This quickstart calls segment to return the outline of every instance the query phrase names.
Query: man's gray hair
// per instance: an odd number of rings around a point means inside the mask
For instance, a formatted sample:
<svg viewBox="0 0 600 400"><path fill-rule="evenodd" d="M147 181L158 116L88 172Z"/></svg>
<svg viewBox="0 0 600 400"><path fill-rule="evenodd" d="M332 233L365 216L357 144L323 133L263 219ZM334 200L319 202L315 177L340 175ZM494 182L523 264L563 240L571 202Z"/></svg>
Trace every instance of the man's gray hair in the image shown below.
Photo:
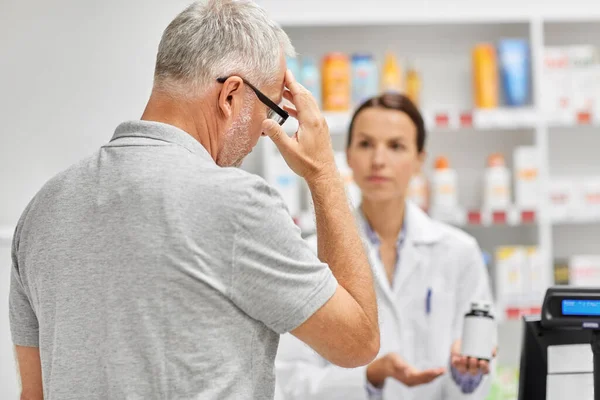
<svg viewBox="0 0 600 400"><path fill-rule="evenodd" d="M169 25L163 34L158 51L155 73L155 85L158 89L187 96L200 95L221 76L238 75L259 86L275 83L276 76L279 72L281 55L295 56L295 52L287 35L278 24L269 18L265 11L251 0L209 0L202 2L195 2L177 16Z"/></svg>

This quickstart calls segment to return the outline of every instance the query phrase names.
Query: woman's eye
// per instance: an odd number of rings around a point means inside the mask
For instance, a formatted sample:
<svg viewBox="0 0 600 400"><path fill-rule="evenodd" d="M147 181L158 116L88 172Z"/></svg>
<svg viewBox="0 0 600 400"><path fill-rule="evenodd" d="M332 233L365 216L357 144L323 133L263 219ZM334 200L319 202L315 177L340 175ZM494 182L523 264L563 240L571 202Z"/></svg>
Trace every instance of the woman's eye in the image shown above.
<svg viewBox="0 0 600 400"><path fill-rule="evenodd" d="M370 143L367 141L363 140L358 143L359 147L364 148L369 147Z"/></svg>
<svg viewBox="0 0 600 400"><path fill-rule="evenodd" d="M390 148L394 150L401 150L405 148L405 146L401 143L392 143L391 145L390 143Z"/></svg>

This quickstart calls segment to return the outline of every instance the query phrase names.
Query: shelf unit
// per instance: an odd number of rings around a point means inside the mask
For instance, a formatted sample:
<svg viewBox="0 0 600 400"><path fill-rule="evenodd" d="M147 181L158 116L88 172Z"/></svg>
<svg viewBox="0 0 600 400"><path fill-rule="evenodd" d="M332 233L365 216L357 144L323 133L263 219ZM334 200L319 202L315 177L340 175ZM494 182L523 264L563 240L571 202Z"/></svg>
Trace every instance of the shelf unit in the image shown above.
<svg viewBox="0 0 600 400"><path fill-rule="evenodd" d="M421 107L428 131L427 148L430 165L433 158L441 153L447 154L458 173L460 200L465 210L473 210L470 217L454 223L476 237L482 248L507 245L537 245L543 251L545 269L552 278L554 255L561 257L583 251L597 252L593 237L600 235L600 219L553 221L550 217L548 196L541 195L541 204L526 221L512 220L507 223L491 223L493 217L476 215L481 203L482 173L487 153L503 152L512 170L512 148L522 145L535 145L541 154L540 167L541 193L548 193L550 179L566 165L559 164L575 160L578 167L570 173L600 175L600 164L593 158L600 148L600 135L595 132L600 126L600 110L588 113L577 109L567 116L543 115L539 101L544 95L542 76L544 47L549 45L600 44L600 4L593 5L583 0L574 0L567 5L540 1L525 2L513 0L493 5L470 0L449 3L439 0L428 0L417 5L395 0L371 0L368 7L354 9L341 0L308 0L299 4L283 4L274 0L261 0L261 4L279 21L290 36L299 54L319 57L330 51L354 52L369 51L380 61L386 50L393 50L405 65L404 55L415 57L423 80ZM470 50L477 42L493 42L506 37L528 38L531 51L532 103L524 109L473 110L471 91ZM509 319L500 329L500 339L504 350L500 357L500 364L518 366L518 322ZM349 113L325 113L335 150L343 150L350 117ZM248 169L259 172L261 167L249 160ZM569 139L574 135L581 141L581 149ZM512 317L517 319L522 311L511 309ZM595 168L585 171L585 164L595 162ZM296 127L292 121L287 132L295 132ZM493 265L489 275L496 276ZM526 311L538 311L533 307Z"/></svg>

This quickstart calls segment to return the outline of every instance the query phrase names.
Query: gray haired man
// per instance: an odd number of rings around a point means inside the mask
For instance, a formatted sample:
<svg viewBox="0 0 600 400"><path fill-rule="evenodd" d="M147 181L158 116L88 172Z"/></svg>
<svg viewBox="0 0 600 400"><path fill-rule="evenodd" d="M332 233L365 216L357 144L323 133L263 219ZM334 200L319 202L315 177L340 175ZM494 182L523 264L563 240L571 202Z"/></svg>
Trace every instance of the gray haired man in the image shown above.
<svg viewBox="0 0 600 400"><path fill-rule="evenodd" d="M252 1L212 0L205 4L195 3L177 16L165 31L158 52L153 92L141 119L120 124L111 141L90 156L50 180L27 206L17 226L13 242L10 305L11 330L19 364L23 399L265 399L274 397L274 360L280 333L291 332L332 363L349 368L369 363L379 351L379 330L372 275L334 162L328 128L311 95L286 71L285 56L295 53L285 33ZM236 168L264 134L274 141L292 169L306 180L314 198L319 242L319 259L302 239L281 198L261 179ZM298 133L290 139L279 126L291 114L300 121ZM278 105L284 96L295 106L282 110Z"/></svg>

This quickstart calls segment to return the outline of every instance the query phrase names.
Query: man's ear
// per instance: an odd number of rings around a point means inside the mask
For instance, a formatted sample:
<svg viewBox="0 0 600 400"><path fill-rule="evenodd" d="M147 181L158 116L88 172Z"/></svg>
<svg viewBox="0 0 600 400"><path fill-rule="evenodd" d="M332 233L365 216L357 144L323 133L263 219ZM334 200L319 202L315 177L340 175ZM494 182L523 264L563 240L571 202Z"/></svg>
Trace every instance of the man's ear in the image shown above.
<svg viewBox="0 0 600 400"><path fill-rule="evenodd" d="M222 85L218 100L218 108L223 115L227 118L229 118L237 112L243 106L243 88L244 84L241 78L233 76L227 79Z"/></svg>

